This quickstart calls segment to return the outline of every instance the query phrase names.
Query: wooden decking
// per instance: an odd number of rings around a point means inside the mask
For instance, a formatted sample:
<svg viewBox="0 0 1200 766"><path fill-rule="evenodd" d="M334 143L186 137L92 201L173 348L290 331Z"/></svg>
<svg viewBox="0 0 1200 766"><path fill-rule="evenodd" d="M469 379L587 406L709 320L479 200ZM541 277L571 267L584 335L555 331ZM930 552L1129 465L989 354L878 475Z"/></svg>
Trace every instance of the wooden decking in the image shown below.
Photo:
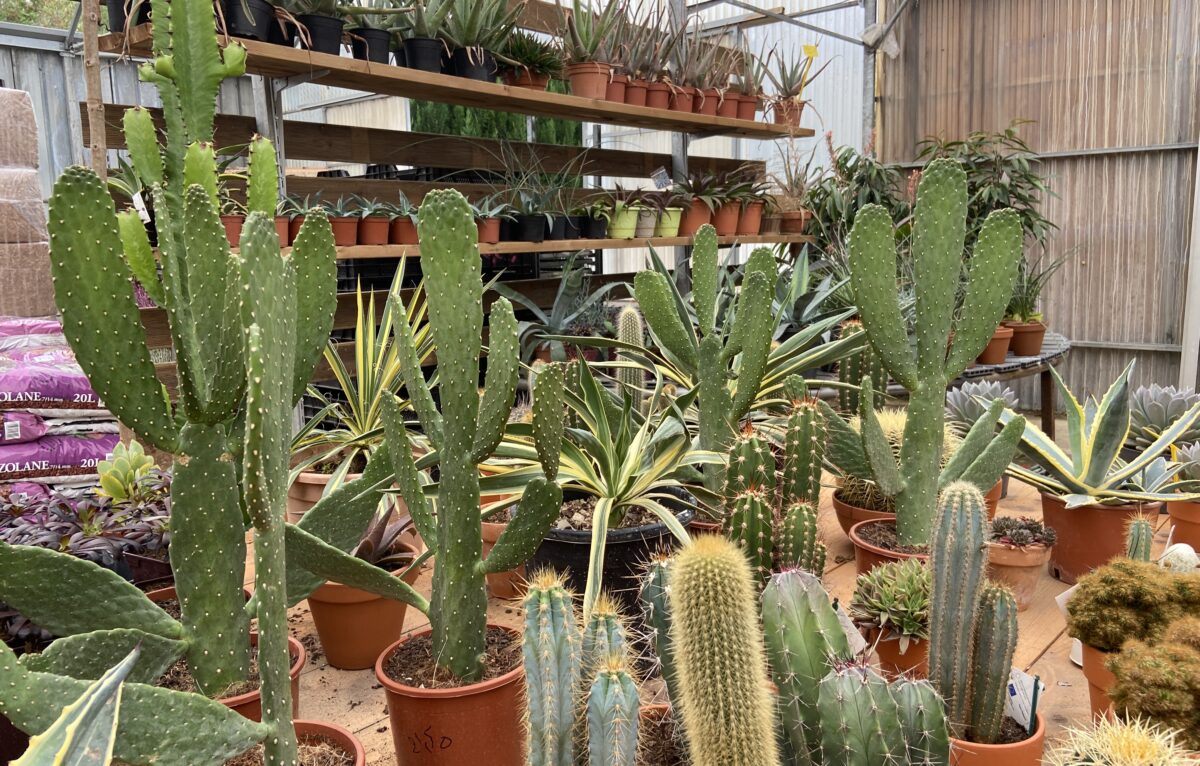
<svg viewBox="0 0 1200 766"><path fill-rule="evenodd" d="M293 634L309 648L309 661L301 677L301 713L303 718L336 722L354 731L366 746L370 766L389 766L395 763L384 695L372 671L342 671L331 668L326 663L305 604L292 609L290 620ZM1070 640L1065 633L1065 623L1053 599L1068 587L1046 575L1042 578L1034 604L1020 615L1020 636L1014 664L1041 677L1047 688L1042 711L1046 718L1050 743L1059 738L1066 727L1084 725L1089 715L1086 684L1081 671L1068 660ZM821 510L822 533L831 553L824 580L833 597L848 600L853 592L855 577L852 547L840 529L826 495ZM1041 516L1037 493L1012 480L1007 497L1001 500L999 513L1007 515ZM519 604L492 599L489 614L491 622L519 626ZM416 629L428 624L424 616L410 609L406 629ZM418 586L428 594L429 572L419 579ZM1161 524L1157 541L1160 547L1167 533Z"/></svg>

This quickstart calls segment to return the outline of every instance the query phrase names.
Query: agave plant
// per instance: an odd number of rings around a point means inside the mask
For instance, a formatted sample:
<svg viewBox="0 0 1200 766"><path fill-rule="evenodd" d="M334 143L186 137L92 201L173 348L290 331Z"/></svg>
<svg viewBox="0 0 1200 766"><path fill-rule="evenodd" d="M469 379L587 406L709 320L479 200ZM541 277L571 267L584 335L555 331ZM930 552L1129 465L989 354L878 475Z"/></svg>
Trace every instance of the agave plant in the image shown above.
<svg viewBox="0 0 1200 766"><path fill-rule="evenodd" d="M618 23L626 5L620 1L606 2L602 10L596 10L582 0L573 0L569 11L559 4L560 18L560 34L564 43L564 49L568 63L583 63L597 61L605 41Z"/></svg>
<svg viewBox="0 0 1200 766"><path fill-rule="evenodd" d="M1139 483L1146 481L1146 471L1158 456L1172 447L1200 418L1200 400L1183 413L1135 458L1125 463L1117 456L1131 429L1131 407L1128 381L1135 365L1132 360L1099 401L1090 396L1082 405L1055 371L1051 371L1061 397L1065 404L1069 433L1070 453L1063 449L1031 422L1025 422L1021 450L1041 470L1032 470L1012 463L1008 470L1011 475L1047 493L1061 497L1068 508L1097 503L1112 504L1190 499L1199 495L1178 494L1179 483L1168 477L1147 487ZM1006 409L999 420L1006 423L1018 416Z"/></svg>
<svg viewBox="0 0 1200 766"><path fill-rule="evenodd" d="M1149 386L1140 386L1132 392L1130 404L1130 431L1125 443L1131 449L1142 451L1155 441L1158 437L1200 400L1200 395L1190 388L1181 390L1173 386L1163 386L1153 383ZM1180 444L1190 444L1200 441L1200 425L1193 424L1175 440Z"/></svg>
<svg viewBox="0 0 1200 766"><path fill-rule="evenodd" d="M816 45L802 45L799 57L793 52L789 58L775 49L768 58L774 60L774 67L768 65L765 72L775 89L773 96L776 100L800 100L803 96L804 91L825 69L832 62L828 61L815 72L811 72L818 50Z"/></svg>
<svg viewBox="0 0 1200 766"><path fill-rule="evenodd" d="M469 49L472 56L481 55L483 50L493 50L503 44L515 27L524 7L524 2L510 3L505 0L452 0L452 10L446 17L442 35L456 47Z"/></svg>

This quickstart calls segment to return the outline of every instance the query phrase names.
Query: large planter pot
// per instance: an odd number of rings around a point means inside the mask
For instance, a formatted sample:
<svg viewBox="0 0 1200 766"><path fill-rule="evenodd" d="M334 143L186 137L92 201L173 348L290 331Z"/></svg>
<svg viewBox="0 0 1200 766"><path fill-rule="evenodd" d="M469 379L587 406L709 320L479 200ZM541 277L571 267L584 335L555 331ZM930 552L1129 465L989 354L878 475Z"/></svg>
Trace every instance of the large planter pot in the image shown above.
<svg viewBox="0 0 1200 766"><path fill-rule="evenodd" d="M626 84L625 93L625 103L629 105L640 106L647 106L647 96L648 82L642 79L632 79Z"/></svg>
<svg viewBox="0 0 1200 766"><path fill-rule="evenodd" d="M994 542L989 544L989 579L1006 585L1013 591L1019 612L1029 607L1041 575L1045 570L1051 555L1051 548L1044 545L1037 545L1018 547Z"/></svg>
<svg viewBox="0 0 1200 766"><path fill-rule="evenodd" d="M515 569L503 572L486 575L487 586L489 594L495 598L508 599L520 598L523 594L522 585L526 578L526 567L522 565ZM481 523L483 546L482 553L485 559L492 549L508 524L485 521ZM500 499L485 497L480 500L484 504Z"/></svg>
<svg viewBox="0 0 1200 766"><path fill-rule="evenodd" d="M621 204L615 208L608 229L608 237L615 239L634 239L639 215L639 207Z"/></svg>
<svg viewBox="0 0 1200 766"><path fill-rule="evenodd" d="M632 528L610 529L607 535L604 568L601 579L605 588L624 608L628 616L638 614L638 592L645 565L653 554L675 548L678 542L663 523L654 523ZM584 593L588 576L591 547L591 530L551 529L527 564L531 572L545 567L566 573L569 586L579 594ZM694 518L694 499L683 490L667 489L668 493L675 496L662 498L662 504L674 512L684 527Z"/></svg>
<svg viewBox="0 0 1200 766"><path fill-rule="evenodd" d="M403 45L407 67L429 72L441 73L441 61L445 48L441 40L434 38L419 38L415 37L403 40Z"/></svg>
<svg viewBox="0 0 1200 766"><path fill-rule="evenodd" d="M1094 504L1067 509L1061 497L1042 493L1041 500L1044 524L1055 529L1058 537L1049 561L1050 573L1062 582L1073 584L1093 569L1126 552L1126 529L1129 521L1138 514L1145 514L1154 518L1159 511L1161 503L1131 503L1119 505L1106 505Z"/></svg>
<svg viewBox="0 0 1200 766"><path fill-rule="evenodd" d="M1093 718L1097 718L1108 714L1112 705L1109 695L1109 691L1115 683L1115 676L1108 668L1107 664L1113 653L1103 651L1082 643L1082 670L1088 684L1089 702Z"/></svg>
<svg viewBox="0 0 1200 766"><path fill-rule="evenodd" d="M487 218L476 220L479 243L490 244L494 244L500 241L500 218Z"/></svg>
<svg viewBox="0 0 1200 766"><path fill-rule="evenodd" d="M1172 539L1172 543L1185 543L1200 551L1200 502L1190 501L1171 501L1166 504L1170 520L1174 528Z"/></svg>
<svg viewBox="0 0 1200 766"><path fill-rule="evenodd" d="M736 233L739 235L747 235L751 236L759 234L761 226L763 213L765 206L765 201L756 201L748 204L742 209L737 226Z"/></svg>
<svg viewBox="0 0 1200 766"><path fill-rule="evenodd" d="M613 72L606 86L605 100L618 103L624 103L626 91L629 80L628 75L623 73Z"/></svg>
<svg viewBox="0 0 1200 766"><path fill-rule="evenodd" d="M359 220L357 238L358 244L367 245L385 245L389 243L390 220L384 216L363 217Z"/></svg>
<svg viewBox="0 0 1200 766"><path fill-rule="evenodd" d="M652 208L646 207L640 207L638 210L638 215L635 227L635 237L640 238L650 238L655 236L657 226L659 218L658 211Z"/></svg>
<svg viewBox="0 0 1200 766"><path fill-rule="evenodd" d="M414 245L419 243L418 233L414 221L407 216L399 216L391 220L389 231L389 244L395 244Z"/></svg>
<svg viewBox="0 0 1200 766"><path fill-rule="evenodd" d="M700 227L711 222L712 212L703 200L693 199L685 210L680 222L678 236L693 236Z"/></svg>
<svg viewBox="0 0 1200 766"><path fill-rule="evenodd" d="M671 94L671 90L670 86L662 82L650 82L647 87L646 106L653 108L666 109L670 108Z"/></svg>
<svg viewBox="0 0 1200 766"><path fill-rule="evenodd" d="M1040 322L1024 322L1006 321L1002 323L1013 330L1013 335L1010 342L1009 348L1015 356L1030 357L1039 355L1042 347L1046 330L1045 324Z"/></svg>
<svg viewBox="0 0 1200 766"><path fill-rule="evenodd" d="M385 648L393 643L402 635L407 606L404 602L390 599L336 582L326 582L309 595L308 601L313 621L329 664L336 668L347 670L360 670L370 668ZM398 546L415 556L419 554L416 546L405 542L398 542ZM417 569L403 578L409 585L413 585L420 573ZM399 576L404 570L392 571L393 576Z"/></svg>
<svg viewBox="0 0 1200 766"><path fill-rule="evenodd" d="M313 471L306 471L300 473L288 489L286 520L290 523L298 523L305 513L315 505L323 496L332 475ZM359 478L362 474L347 474L345 481L349 482Z"/></svg>
<svg viewBox="0 0 1200 766"><path fill-rule="evenodd" d="M712 223L716 230L717 236L735 236L741 211L739 202L725 202L713 212Z"/></svg>
<svg viewBox="0 0 1200 766"><path fill-rule="evenodd" d="M606 63L596 62L577 62L567 66L566 71L572 94L581 97L601 100L605 99L612 66Z"/></svg>
<svg viewBox="0 0 1200 766"><path fill-rule="evenodd" d="M1039 713L1036 718L1037 723L1033 735L1020 742L1010 744L984 745L951 738L951 753L950 762L952 766L1039 766L1042 762L1045 739L1045 725L1043 717Z"/></svg>
<svg viewBox="0 0 1200 766"><path fill-rule="evenodd" d="M352 54L355 59L369 61L373 63L390 64L391 40L391 34L389 30L372 28L360 28L350 29Z"/></svg>
<svg viewBox="0 0 1200 766"><path fill-rule="evenodd" d="M906 652L900 653L900 640L883 638L877 642L871 637L881 672L891 681L903 675L910 678L926 678L928 674L929 645L927 640L910 638Z"/></svg>
<svg viewBox="0 0 1200 766"><path fill-rule="evenodd" d="M314 14L302 14L296 18L308 31L312 50L316 52L339 55L341 50L344 26L344 20L337 18Z"/></svg>
<svg viewBox="0 0 1200 766"><path fill-rule="evenodd" d="M336 724L321 722L298 720L294 720L293 724L298 740L303 743L323 740L333 743L345 753L353 758L354 766L366 766L366 752L360 741L347 729Z"/></svg>
<svg viewBox="0 0 1200 766"><path fill-rule="evenodd" d="M488 764L492 766L523 766L525 745L523 729L524 697L524 669L520 665L511 671L494 679L461 687L434 689L409 686L392 680L383 669L391 654L405 642L430 633L427 629L390 645L379 657L375 665L375 674L385 691L393 741L399 766L461 766L465 764Z"/></svg>
<svg viewBox="0 0 1200 766"><path fill-rule="evenodd" d="M868 542L862 535L862 531L867 525L880 524L894 524L894 518L885 518L858 522L850 529L848 536L855 549L855 561L858 574L864 574L883 564L913 558L928 562L929 556L925 554L902 553L885 549Z"/></svg>
<svg viewBox="0 0 1200 766"><path fill-rule="evenodd" d="M1012 328L1001 325L996 328L991 339L976 360L979 365L994 365L1003 364L1007 356L1013 333Z"/></svg>
<svg viewBox="0 0 1200 766"><path fill-rule="evenodd" d="M330 217L329 220L333 233L336 246L353 246L358 244L358 225L359 219L356 217Z"/></svg>
<svg viewBox="0 0 1200 766"><path fill-rule="evenodd" d="M784 100L775 102L772 106L773 118L775 123L792 127L799 127L802 114L807 101Z"/></svg>
<svg viewBox="0 0 1200 766"><path fill-rule="evenodd" d="M780 216L781 220L780 229L782 233L793 234L802 234L806 228L812 216L811 212L806 210L791 211L783 212Z"/></svg>
<svg viewBox="0 0 1200 766"><path fill-rule="evenodd" d="M674 237L678 235L683 212L683 208L669 207L664 210L659 217L653 233L655 237Z"/></svg>
<svg viewBox="0 0 1200 766"><path fill-rule="evenodd" d="M224 5L226 28L231 36L265 41L269 39L271 26L275 23L275 10L273 5L265 0L226 0ZM112 0L117 3L124 0Z"/></svg>

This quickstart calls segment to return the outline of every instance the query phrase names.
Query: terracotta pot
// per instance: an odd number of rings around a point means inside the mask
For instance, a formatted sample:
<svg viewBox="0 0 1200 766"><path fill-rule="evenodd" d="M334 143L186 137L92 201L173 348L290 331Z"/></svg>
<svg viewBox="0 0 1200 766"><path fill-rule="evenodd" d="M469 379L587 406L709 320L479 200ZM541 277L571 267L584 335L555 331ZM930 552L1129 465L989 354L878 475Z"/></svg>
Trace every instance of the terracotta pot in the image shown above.
<svg viewBox="0 0 1200 766"><path fill-rule="evenodd" d="M286 216L276 216L275 219L276 232L281 246L285 247L291 245L290 228L290 219Z"/></svg>
<svg viewBox="0 0 1200 766"><path fill-rule="evenodd" d="M689 522L687 526L689 533L694 534L722 534L722 524L719 522L697 517Z"/></svg>
<svg viewBox="0 0 1200 766"><path fill-rule="evenodd" d="M489 594L495 598L506 599L520 598L524 593L523 585L526 579L526 569L523 564L515 569L500 573L486 575L487 586ZM482 555L486 558L507 526L507 523L498 523L485 521L481 523L483 544ZM481 496L481 505L487 505L503 498L497 496Z"/></svg>
<svg viewBox="0 0 1200 766"><path fill-rule="evenodd" d="M671 91L670 100L670 109L679 112L692 112L697 94L696 88L691 87L686 87L682 88L677 88Z"/></svg>
<svg viewBox="0 0 1200 766"><path fill-rule="evenodd" d="M605 99L612 102L623 103L625 100L626 91L629 80L627 74L614 72L611 77L606 86Z"/></svg>
<svg viewBox="0 0 1200 766"><path fill-rule="evenodd" d="M625 103L629 105L640 106L646 106L647 92L648 82L642 79L632 79L627 82L625 90Z"/></svg>
<svg viewBox="0 0 1200 766"><path fill-rule="evenodd" d="M996 328L991 339L975 361L980 365L993 365L1004 364L1013 334L1012 328L1001 325Z"/></svg>
<svg viewBox="0 0 1200 766"><path fill-rule="evenodd" d="M480 243L493 244L500 242L500 218L485 218L476 220L478 232L478 239Z"/></svg>
<svg viewBox="0 0 1200 766"><path fill-rule="evenodd" d="M1186 543L1200 551L1200 502L1192 501L1171 501L1166 504L1168 513L1174 529L1172 537L1172 543Z"/></svg>
<svg viewBox="0 0 1200 766"><path fill-rule="evenodd" d="M391 244L414 245L419 243L419 240L416 226L412 219L407 216L401 216L392 219L390 224L389 241Z"/></svg>
<svg viewBox="0 0 1200 766"><path fill-rule="evenodd" d="M737 118L750 121L755 121L759 104L759 100L757 96L752 96L742 95L738 97Z"/></svg>
<svg viewBox="0 0 1200 766"><path fill-rule="evenodd" d="M678 236L693 236L698 229L711 221L712 212L702 200L693 199L690 204L685 210L681 220L678 232Z"/></svg>
<svg viewBox="0 0 1200 766"><path fill-rule="evenodd" d="M1109 691L1115 683L1115 676L1106 666L1113 653L1100 650L1083 643L1082 648L1082 671L1088 683L1089 702L1093 718L1098 718L1108 714L1112 704L1109 695Z"/></svg>
<svg viewBox="0 0 1200 766"><path fill-rule="evenodd" d="M580 97L603 100L606 95L611 69L609 64L598 62L580 62L567 65L567 74L572 94Z"/></svg>
<svg viewBox="0 0 1200 766"><path fill-rule="evenodd" d="M852 527L863 521L885 519L894 519L894 513L866 509L844 502L839 498L839 494L835 491L832 496L832 503L839 523L844 533L848 535Z"/></svg>
<svg viewBox="0 0 1200 766"><path fill-rule="evenodd" d="M929 645L927 640L910 638L906 652L900 653L900 640L884 638L875 643L875 636L870 636L869 640L874 646L880 670L890 681L902 675L912 678L926 678L928 674Z"/></svg>
<svg viewBox="0 0 1200 766"><path fill-rule="evenodd" d="M364 217L359 220L357 238L358 244L367 245L387 245L389 241L390 220L386 217L380 216Z"/></svg>
<svg viewBox="0 0 1200 766"><path fill-rule="evenodd" d="M802 234L806 228L812 216L811 212L807 210L801 210L797 211L789 211L781 213L781 222L780 229L782 233L795 234Z"/></svg>
<svg viewBox="0 0 1200 766"><path fill-rule="evenodd" d="M457 688L435 689L411 687L392 680L384 671L385 662L402 643L431 632L427 629L400 640L386 649L376 661L375 674L385 691L398 766L461 766L465 764L488 764L492 766L523 766L525 762L523 725L524 701L524 668L520 666L498 678Z"/></svg>
<svg viewBox="0 0 1200 766"><path fill-rule="evenodd" d="M301 704L299 678L307 659L306 651L300 642L288 636L289 655L293 658L289 673L291 685L293 716L300 716ZM261 692L257 689L248 693L220 699L221 703L248 719L256 721L261 721ZM250 636L251 644L257 646L259 637L257 633L252 632Z"/></svg>
<svg viewBox="0 0 1200 766"><path fill-rule="evenodd" d="M547 89L550 79L548 75L544 74L534 74L527 70L508 70L505 75L505 82L512 87L516 87L539 91L543 91Z"/></svg>
<svg viewBox="0 0 1200 766"><path fill-rule="evenodd" d="M1004 491L1003 481L999 480L988 492L984 494L984 499L989 522L994 519L998 509L998 505Z"/></svg>
<svg viewBox="0 0 1200 766"><path fill-rule="evenodd" d="M305 219L305 215L297 215L292 217L289 224L289 231L288 236L289 242L294 243Z"/></svg>
<svg viewBox="0 0 1200 766"><path fill-rule="evenodd" d="M383 650L402 636L407 607L405 603L335 582L326 582L309 595L308 602L317 632L329 663L333 667L346 670L360 670L370 668ZM398 542L398 547L416 556L419 552L416 546L406 542ZM413 586L420 573L419 568L403 578L406 583ZM391 573L398 577L404 570L399 568Z"/></svg>
<svg viewBox="0 0 1200 766"><path fill-rule="evenodd" d="M1051 548L1043 545L1028 546L1023 548L994 542L989 544L989 579L1007 585L1013 591L1019 612L1026 610L1031 603L1037 585L1051 555Z"/></svg>
<svg viewBox="0 0 1200 766"><path fill-rule="evenodd" d="M1031 357L1040 355L1047 326L1041 322L1024 322L1006 321L1002 323L1014 331L1009 348L1015 356Z"/></svg>
<svg viewBox="0 0 1200 766"><path fill-rule="evenodd" d="M658 82L650 82L647 87L646 106L653 108L666 109L670 108L671 94L671 89L666 83Z"/></svg>
<svg viewBox="0 0 1200 766"><path fill-rule="evenodd" d="M245 216L235 216L221 215L220 218L225 231L226 237L230 246L235 248L239 246L240 236L245 220Z"/></svg>
<svg viewBox="0 0 1200 766"><path fill-rule="evenodd" d="M336 247L355 246L358 242L358 225L359 219L355 217L330 217L329 220L332 228Z"/></svg>
<svg viewBox="0 0 1200 766"><path fill-rule="evenodd" d="M928 561L928 554L915 554L901 553L881 548L868 542L861 537L860 530L866 525L883 523L894 524L894 519L878 519L859 522L852 526L848 535L855 548L855 561L858 574L864 574L883 564L913 558Z"/></svg>
<svg viewBox="0 0 1200 766"><path fill-rule="evenodd" d="M1041 501L1044 523L1056 530L1057 538L1049 563L1050 573L1062 582L1072 584L1093 569L1126 552L1126 528L1129 520L1140 513L1156 518L1161 503L1131 503L1119 505L1105 505L1095 504L1067 509L1063 499L1042 492Z"/></svg>
<svg viewBox="0 0 1200 766"><path fill-rule="evenodd" d="M716 230L717 236L734 236L737 232L738 222L741 212L741 205L737 202L725 202L714 211L711 221Z"/></svg>
<svg viewBox="0 0 1200 766"><path fill-rule="evenodd" d="M286 519L289 523L298 523L305 513L315 505L322 497L332 475L313 471L300 472L297 478L288 489L288 497ZM360 477L360 473L346 474L345 482L352 481Z"/></svg>
<svg viewBox="0 0 1200 766"><path fill-rule="evenodd" d="M772 106L773 118L776 124L786 125L790 127L799 127L801 116L807 101L798 101L788 100L775 102Z"/></svg>
<svg viewBox="0 0 1200 766"><path fill-rule="evenodd" d="M763 212L765 205L765 201L756 201L748 204L741 211L736 232L739 235L747 235L751 236L756 235L760 232L762 221Z"/></svg>
<svg viewBox="0 0 1200 766"><path fill-rule="evenodd" d="M764 216L759 234L777 234L781 232L782 217L775 215L773 216Z"/></svg>
<svg viewBox="0 0 1200 766"><path fill-rule="evenodd" d="M362 743L347 729L334 723L294 720L293 725L299 741L304 742L323 739L333 742L347 754L352 756L354 760L354 766L366 766L366 753Z"/></svg>
<svg viewBox="0 0 1200 766"><path fill-rule="evenodd" d="M694 103L694 111L700 114L710 116L716 116L720 105L721 95L719 91L715 88L708 88L700 91L696 103Z"/></svg>
<svg viewBox="0 0 1200 766"><path fill-rule="evenodd" d="M738 108L741 102L740 97L735 94L725 93L718 96L717 116L728 118L738 118Z"/></svg>
<svg viewBox="0 0 1200 766"><path fill-rule="evenodd" d="M1045 738L1045 723L1042 715L1038 714L1036 718L1037 724L1034 734L1025 740L1011 744L989 745L979 744L951 738L951 753L950 762L952 766L1039 766L1042 762Z"/></svg>

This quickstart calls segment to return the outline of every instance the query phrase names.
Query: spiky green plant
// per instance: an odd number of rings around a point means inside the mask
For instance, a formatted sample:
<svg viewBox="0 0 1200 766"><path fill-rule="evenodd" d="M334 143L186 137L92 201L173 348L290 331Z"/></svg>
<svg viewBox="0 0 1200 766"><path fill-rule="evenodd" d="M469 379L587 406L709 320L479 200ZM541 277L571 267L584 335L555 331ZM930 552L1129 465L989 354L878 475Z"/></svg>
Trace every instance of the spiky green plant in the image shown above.
<svg viewBox="0 0 1200 766"><path fill-rule="evenodd" d="M587 695L586 713L589 766L633 766L638 761L639 697L637 685L630 671L628 658L623 651L602 658Z"/></svg>
<svg viewBox="0 0 1200 766"><path fill-rule="evenodd" d="M581 643L580 629L571 596L562 577L550 571L536 573L529 583L524 601L523 657L525 670L528 725L528 762L530 766L574 766L575 691L580 677Z"/></svg>
<svg viewBox="0 0 1200 766"><path fill-rule="evenodd" d="M1151 550L1154 534L1154 527L1151 519L1143 514L1139 514L1130 520L1126 529L1127 550L1126 554L1127 558L1137 561L1147 562L1151 561Z"/></svg>
<svg viewBox="0 0 1200 766"><path fill-rule="evenodd" d="M1068 634L1101 651L1118 651L1126 640L1138 640L1156 643L1168 625L1180 616L1200 609L1200 572L1177 573L1152 563L1121 558L1099 567L1080 580L1068 604Z"/></svg>
<svg viewBox="0 0 1200 766"><path fill-rule="evenodd" d="M914 214L912 250L915 305L915 344L910 342L897 284L896 236L892 219L884 208L869 204L857 214L850 238L851 280L869 342L891 377L909 391L909 411L898 465L877 427L871 386L865 380L859 409L863 422L860 448L853 459L860 466L867 467L882 491L896 500L897 536L902 545L928 544L939 490L962 478L988 490L1010 461L1022 428L1011 425L993 439L998 411L990 410L967 436L955 460L941 468L945 389L982 351L999 322L1011 293L1021 255L1022 226L1013 210L994 211L983 224L968 266L962 309L956 316L955 304L963 258L967 204L966 174L958 162L941 159L930 162L921 177Z"/></svg>
<svg viewBox="0 0 1200 766"><path fill-rule="evenodd" d="M1196 754L1180 744L1180 732L1142 719L1134 718L1117 719L1101 716L1084 729L1069 729L1064 739L1047 754L1049 766L1186 766L1193 766Z"/></svg>
<svg viewBox="0 0 1200 766"><path fill-rule="evenodd" d="M838 391L839 406L844 412L855 413L860 409L859 389L865 380L870 380L875 390L874 400L878 406L883 403L887 388L888 374L880 356L867 344L857 352L846 356L838 364L839 381L842 385ZM845 335L854 335L865 331L860 320L848 320L841 325L841 332Z"/></svg>
<svg viewBox="0 0 1200 766"><path fill-rule="evenodd" d="M645 331L641 313L633 306L626 306L619 312L617 322L617 339L623 343L639 347L643 345L645 338ZM617 373L617 380L630 394L635 400L640 402L642 395L641 391L645 383L645 372L639 367L621 367Z"/></svg>
<svg viewBox="0 0 1200 766"><path fill-rule="evenodd" d="M668 592L669 573L673 562L672 558L659 556L651 560L639 594L641 604L643 608L650 646L659 665L669 698L673 702L678 699L679 689L678 673L674 649L670 637L672 620Z"/></svg>
<svg viewBox="0 0 1200 766"><path fill-rule="evenodd" d="M897 640L902 654L907 652L910 641L929 638L929 608L932 583L931 570L920 559L910 558L902 561L886 563L858 576L850 607L850 614L857 624L882 632L882 640Z"/></svg>
<svg viewBox="0 0 1200 766"><path fill-rule="evenodd" d="M775 531L775 565L777 569L799 568L819 576L824 572L827 552L825 544L820 540L817 521L818 513L816 506L803 502L798 502L786 509Z"/></svg>

